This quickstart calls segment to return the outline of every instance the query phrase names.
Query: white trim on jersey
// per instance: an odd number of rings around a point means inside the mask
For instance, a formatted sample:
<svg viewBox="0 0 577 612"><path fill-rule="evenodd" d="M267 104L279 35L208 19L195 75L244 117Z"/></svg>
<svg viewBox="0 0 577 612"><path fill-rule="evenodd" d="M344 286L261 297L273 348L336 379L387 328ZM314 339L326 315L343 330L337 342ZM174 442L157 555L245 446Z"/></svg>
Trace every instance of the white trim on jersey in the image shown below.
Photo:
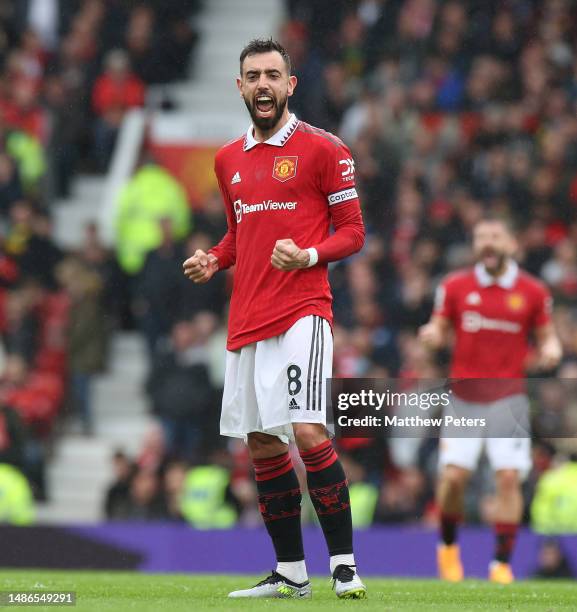
<svg viewBox="0 0 577 612"><path fill-rule="evenodd" d="M298 127L299 121L294 113L291 114L287 123L268 139L263 143L278 147L283 147ZM254 137L254 127L251 123L245 136L243 148L245 152L251 149L258 144L260 144Z"/></svg>
<svg viewBox="0 0 577 612"><path fill-rule="evenodd" d="M496 278L489 274L484 265L480 262L475 265L474 271L478 284L482 287L487 287L494 284L509 290L514 286L519 274L519 266L515 260L509 258L505 272Z"/></svg>

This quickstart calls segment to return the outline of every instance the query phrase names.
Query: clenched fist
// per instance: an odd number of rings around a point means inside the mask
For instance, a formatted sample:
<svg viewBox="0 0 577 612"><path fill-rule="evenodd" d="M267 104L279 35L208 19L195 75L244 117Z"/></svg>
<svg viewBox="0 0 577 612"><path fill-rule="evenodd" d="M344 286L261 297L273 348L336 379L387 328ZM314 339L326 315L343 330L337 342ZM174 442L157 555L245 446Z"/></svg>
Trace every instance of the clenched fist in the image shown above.
<svg viewBox="0 0 577 612"><path fill-rule="evenodd" d="M183 264L184 273L189 279L198 284L206 283L214 274L218 269L218 259L212 254L208 254L198 248L194 255L186 260Z"/></svg>
<svg viewBox="0 0 577 612"><path fill-rule="evenodd" d="M429 322L419 328L418 333L419 340L429 349L436 350L442 346L444 341L444 336L443 332L435 322Z"/></svg>
<svg viewBox="0 0 577 612"><path fill-rule="evenodd" d="M271 258L271 263L276 269L286 271L304 268L308 267L310 256L308 251L297 246L292 239L281 239L276 242Z"/></svg>

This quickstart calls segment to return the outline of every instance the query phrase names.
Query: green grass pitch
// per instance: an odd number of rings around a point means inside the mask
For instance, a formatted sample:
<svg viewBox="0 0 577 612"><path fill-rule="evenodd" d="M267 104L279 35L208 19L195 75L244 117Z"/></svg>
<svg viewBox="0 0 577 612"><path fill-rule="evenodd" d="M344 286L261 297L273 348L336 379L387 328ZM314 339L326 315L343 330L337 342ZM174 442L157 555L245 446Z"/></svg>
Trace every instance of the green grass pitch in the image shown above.
<svg viewBox="0 0 577 612"><path fill-rule="evenodd" d="M171 612L203 610L268 610L336 611L355 608L364 611L455 611L482 610L555 612L559 610L577 610L577 582L567 581L556 582L520 581L508 587L496 586L482 581L468 580L458 585L446 584L431 580L391 579L367 579L368 599L364 601L340 601L331 590L329 578L313 578L313 598L309 600L227 600L226 595L231 590L250 586L262 577L166 574L144 574L128 572L0 570L0 590L67 590L75 591L77 595L77 606L36 606L26 609L47 610L59 609L101 611L112 610L116 611Z"/></svg>

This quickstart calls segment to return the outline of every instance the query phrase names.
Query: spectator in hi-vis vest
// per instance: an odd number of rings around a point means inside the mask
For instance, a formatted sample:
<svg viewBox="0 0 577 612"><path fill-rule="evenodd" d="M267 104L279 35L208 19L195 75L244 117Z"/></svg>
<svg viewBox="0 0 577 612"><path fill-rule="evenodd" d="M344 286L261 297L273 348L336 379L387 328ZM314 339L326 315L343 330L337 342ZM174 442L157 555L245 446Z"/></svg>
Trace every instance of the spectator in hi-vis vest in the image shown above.
<svg viewBox="0 0 577 612"><path fill-rule="evenodd" d="M118 200L116 218L116 250L119 263L124 272L130 275L137 275L142 267L147 253L159 246L163 238L159 223L160 219L170 219L176 240L183 240L189 232L191 225L191 213L184 190L175 178L166 170L153 162L147 161L140 165L133 176L122 190Z"/></svg>

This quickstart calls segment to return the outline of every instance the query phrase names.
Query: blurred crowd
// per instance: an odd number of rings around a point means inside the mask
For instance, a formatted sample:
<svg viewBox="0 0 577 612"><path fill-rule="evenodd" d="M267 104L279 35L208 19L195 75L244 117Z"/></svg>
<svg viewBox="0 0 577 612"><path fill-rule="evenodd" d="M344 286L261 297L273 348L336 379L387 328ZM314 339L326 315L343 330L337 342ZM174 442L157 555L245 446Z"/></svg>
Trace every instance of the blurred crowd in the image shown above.
<svg viewBox="0 0 577 612"><path fill-rule="evenodd" d="M7 0L0 0L0 130L2 145L0 161L0 208L5 212L18 197L32 197L41 204L47 205L53 197L67 197L72 179L79 167L86 171L106 171L123 116L132 108L145 106L148 87L186 78L190 54L197 38L189 20L198 8L197 0Z"/></svg>
<svg viewBox="0 0 577 612"><path fill-rule="evenodd" d="M89 390L94 375L104 370L108 360L107 344L111 331L123 323L124 274L113 253L102 246L96 224L88 224L82 245L77 252L64 252L52 239L51 204L57 198L67 198L76 171L105 172L108 166L121 122L129 109L146 105L148 87L185 78L196 38L191 19L200 4L195 0L0 0L0 337L0 464L9 464L21 470L30 482L31 492L37 499L46 499L45 464L61 415L66 414L86 436L93 432ZM8 499L9 481L21 490L17 475L4 469L0 486L2 500Z"/></svg>
<svg viewBox="0 0 577 612"><path fill-rule="evenodd" d="M449 354L429 354L417 340L416 331L430 316L435 288L446 272L471 263L470 230L486 211L509 218L518 229L520 263L550 286L555 298L554 318L564 347L564 360L550 378L577 378L577 7L568 0L286 0L287 18L279 34L290 55L299 84L289 104L299 118L339 135L352 150L367 232L366 247L357 256L329 268L334 301L334 376L345 377L443 378ZM198 248L207 249L224 235L226 223L218 192L191 216L183 188L145 153L119 199L116 254L102 247L96 226L88 226L83 249L70 260L50 241L50 217L36 204L43 178L51 175L54 193L66 193L73 164L86 159L102 170L108 163L120 121L127 108L144 104L147 84L180 77L195 36L183 17L196 2L59 1L54 6L78 5L51 31L17 37L5 10L5 68L0 81L0 110L5 102L4 153L0 152L0 213L5 214L9 251L0 262L7 304L0 328L18 350L7 350L5 374L10 390L25 376L35 380L39 337L66 363L66 386L85 433L91 432L90 382L107 365L107 338L113 326L135 325L146 341L149 370L145 386L150 412L157 418L137 458L120 451L113 457L116 477L108 492L104 509L108 519L183 519L200 528L260 524L249 458L243 442L218 437L227 301L231 285L230 273L219 274L203 287L184 280L180 263ZM434 493L437 445L435 439L383 439L337 440L351 486L355 526L400 522L432 524L437 520ZM527 522L536 503L536 523L548 525L547 504L555 506L558 491L577 490L575 438L552 438L575 412L570 388L543 387L541 416L535 424L534 467L526 482ZM467 503L468 521L490 521L494 506L491 476L485 464L470 488ZM20 433L23 410L6 409L5 425ZM57 128L46 141L46 124L33 118L39 107ZM577 518L577 500L574 495L566 505ZM23 111L20 80L30 95ZM314 520L314 513L305 508L305 520Z"/></svg>
<svg viewBox="0 0 577 612"><path fill-rule="evenodd" d="M487 211L510 219L518 230L520 264L551 286L555 300L554 318L564 346L564 359L557 372L539 373L528 363L529 374L574 378L577 372L577 106L576 6L567 0L452 1L418 0L287 0L287 20L281 28L280 39L288 49L299 84L289 104L300 118L339 135L351 147L368 234L365 250L353 258L330 268L335 314L335 376L348 377L443 378L449 355L428 353L418 342L415 330L430 317L435 287L446 272L471 263L470 229ZM215 499L233 509L243 524L255 522L256 495L243 442L219 441L214 432L223 367L213 348L222 336L229 277L222 274L219 287L192 288L189 302L163 265L177 247L165 247L146 260L142 298L145 326L153 366L147 387L152 405L163 426L166 462L186 460L191 470L207 466L208 449L223 451L213 469L227 468L230 476ZM338 444L350 481L357 527L376 522L435 522L436 440L339 440ZM535 422L534 467L526 483L527 518L542 475L573 464L568 460L577 449L574 438L552 439L551 432L576 411L565 391L543 387L539 419ZM490 472L484 465L469 490L467 519L490 522L494 505ZM211 199L196 220L186 246L211 244L223 235L217 205ZM156 495L165 500L166 472L157 474ZM211 497L189 488L183 485L181 499ZM199 402L181 402L178 391L187 388ZM199 305L183 321L182 303ZM176 296L159 304L159 294ZM136 461L133 475L143 470Z"/></svg>

